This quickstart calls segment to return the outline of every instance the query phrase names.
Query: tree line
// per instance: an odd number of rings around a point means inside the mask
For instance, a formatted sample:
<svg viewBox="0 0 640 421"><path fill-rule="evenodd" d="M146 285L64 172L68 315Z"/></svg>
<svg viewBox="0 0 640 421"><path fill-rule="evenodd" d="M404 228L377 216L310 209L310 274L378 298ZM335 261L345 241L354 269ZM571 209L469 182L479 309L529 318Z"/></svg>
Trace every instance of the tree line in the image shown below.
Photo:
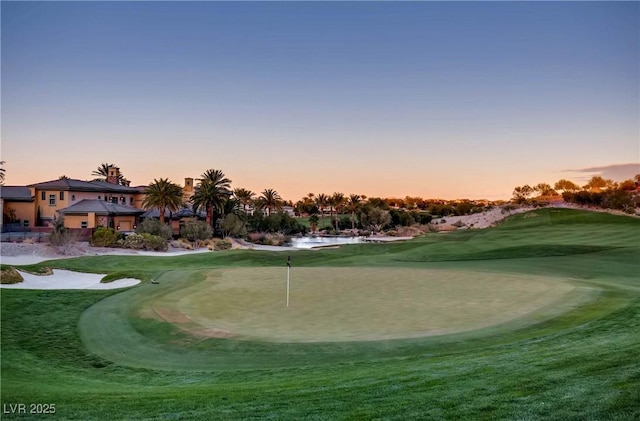
<svg viewBox="0 0 640 421"><path fill-rule="evenodd" d="M582 206L590 206L620 210L630 213L635 213L640 204L640 173L633 178L618 182L598 176L593 176L585 185L581 186L569 180L563 179L556 182L553 187L545 182L533 186L527 185L514 187L512 201L521 204L545 204L552 200L558 200L562 198L565 202L572 203Z"/></svg>

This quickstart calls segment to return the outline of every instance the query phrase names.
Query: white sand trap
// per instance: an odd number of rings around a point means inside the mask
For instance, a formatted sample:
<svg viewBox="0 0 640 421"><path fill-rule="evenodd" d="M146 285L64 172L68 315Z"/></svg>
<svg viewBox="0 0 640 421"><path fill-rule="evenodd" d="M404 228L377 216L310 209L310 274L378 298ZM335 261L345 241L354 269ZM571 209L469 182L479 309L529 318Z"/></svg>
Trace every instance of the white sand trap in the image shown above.
<svg viewBox="0 0 640 421"><path fill-rule="evenodd" d="M121 279L106 283L99 282L106 274L97 274L76 272L72 271L55 269L52 275L34 275L26 272L18 271L25 281L15 284L4 284L0 285L1 288L23 289L89 289L94 290L103 289L114 289L128 287L138 284L140 280L132 278Z"/></svg>

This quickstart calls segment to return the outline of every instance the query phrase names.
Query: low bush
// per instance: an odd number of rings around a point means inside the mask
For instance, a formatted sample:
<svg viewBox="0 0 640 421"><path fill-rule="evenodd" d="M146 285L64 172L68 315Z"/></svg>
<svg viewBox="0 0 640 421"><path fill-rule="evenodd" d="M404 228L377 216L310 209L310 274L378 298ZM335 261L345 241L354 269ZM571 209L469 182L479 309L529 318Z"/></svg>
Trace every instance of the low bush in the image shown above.
<svg viewBox="0 0 640 421"><path fill-rule="evenodd" d="M98 226L94 231L92 237L90 241L90 245L96 247L114 247L118 245L118 240L121 238L119 233L112 228L102 227L104 226Z"/></svg>
<svg viewBox="0 0 640 421"><path fill-rule="evenodd" d="M209 248L213 247L213 250L219 251L231 249L232 245L231 241L227 240L228 239L224 239L222 240L215 240L212 245L209 245Z"/></svg>
<svg viewBox="0 0 640 421"><path fill-rule="evenodd" d="M141 234L132 234L127 236L118 242L121 247L138 250L157 251L165 251L168 249L168 245L165 239L159 236L146 233Z"/></svg>
<svg viewBox="0 0 640 421"><path fill-rule="evenodd" d="M268 245L277 246L282 246L290 242L290 237L280 233L273 233L255 232L249 234L248 238L249 242L256 244Z"/></svg>
<svg viewBox="0 0 640 421"><path fill-rule="evenodd" d="M162 223L156 219L144 219L136 228L136 234L145 234L145 233L153 235L158 236L166 240L172 239L172 231L169 225Z"/></svg>

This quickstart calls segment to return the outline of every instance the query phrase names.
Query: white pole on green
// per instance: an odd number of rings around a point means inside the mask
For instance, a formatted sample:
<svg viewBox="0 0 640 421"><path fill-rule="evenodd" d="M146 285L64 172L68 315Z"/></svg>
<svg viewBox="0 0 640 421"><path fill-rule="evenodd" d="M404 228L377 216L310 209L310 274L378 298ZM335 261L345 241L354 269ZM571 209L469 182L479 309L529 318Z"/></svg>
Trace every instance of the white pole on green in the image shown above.
<svg viewBox="0 0 640 421"><path fill-rule="evenodd" d="M289 307L290 286L290 273L291 261L290 256L288 256L287 265L287 278L286 297L286 307Z"/></svg>

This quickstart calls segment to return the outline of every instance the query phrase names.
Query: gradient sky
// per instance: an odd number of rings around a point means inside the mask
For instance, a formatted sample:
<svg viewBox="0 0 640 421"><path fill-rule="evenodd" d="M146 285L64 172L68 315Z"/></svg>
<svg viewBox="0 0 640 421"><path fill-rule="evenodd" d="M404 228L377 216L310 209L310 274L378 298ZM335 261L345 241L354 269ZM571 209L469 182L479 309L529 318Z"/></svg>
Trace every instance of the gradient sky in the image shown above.
<svg viewBox="0 0 640 421"><path fill-rule="evenodd" d="M189 2L1 2L2 160L6 160L7 185L28 184L66 176L88 180L101 162L116 163L133 185L145 184L164 176L180 184L210 168L223 170L233 184L258 192L270 187L294 201L308 193L357 193L372 196L508 199L514 186L569 179L583 180L588 169L640 162L640 31L640 5L636 2L453 2L328 2Z"/></svg>

